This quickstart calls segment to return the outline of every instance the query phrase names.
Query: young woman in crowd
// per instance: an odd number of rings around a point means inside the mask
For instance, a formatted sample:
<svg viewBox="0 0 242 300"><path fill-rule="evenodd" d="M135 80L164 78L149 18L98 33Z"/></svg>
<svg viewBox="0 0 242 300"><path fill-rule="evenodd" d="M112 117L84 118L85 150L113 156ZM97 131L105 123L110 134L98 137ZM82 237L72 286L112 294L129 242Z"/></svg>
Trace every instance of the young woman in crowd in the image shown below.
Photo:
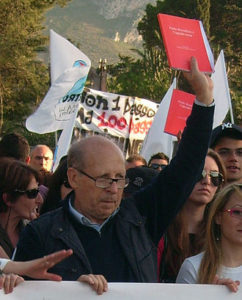
<svg viewBox="0 0 242 300"><path fill-rule="evenodd" d="M242 184L235 183L225 187L224 189L220 191L211 206L208 217L205 244L205 251L195 256L187 258L182 265L177 278L177 283L196 283L207 284L216 283L218 277L225 281L227 280L225 278L230 278L230 284L235 292L238 289L239 281L242 281Z"/></svg>
<svg viewBox="0 0 242 300"><path fill-rule="evenodd" d="M179 269L185 258L200 253L204 245L206 220L208 207L213 199L215 194L220 188L226 180L226 172L222 162L218 154L212 150L209 149L206 157L203 171L199 180L195 185L193 190L180 213L177 216L174 221L169 227L165 235L159 244L158 251L159 278L160 282L175 282Z"/></svg>
<svg viewBox="0 0 242 300"><path fill-rule="evenodd" d="M10 259L19 239L20 233L23 227L23 220L32 220L38 217L39 213L38 214L39 207L42 203L42 199L39 195L38 182L38 172L24 163L10 158L1 158L0 161L0 245Z"/></svg>

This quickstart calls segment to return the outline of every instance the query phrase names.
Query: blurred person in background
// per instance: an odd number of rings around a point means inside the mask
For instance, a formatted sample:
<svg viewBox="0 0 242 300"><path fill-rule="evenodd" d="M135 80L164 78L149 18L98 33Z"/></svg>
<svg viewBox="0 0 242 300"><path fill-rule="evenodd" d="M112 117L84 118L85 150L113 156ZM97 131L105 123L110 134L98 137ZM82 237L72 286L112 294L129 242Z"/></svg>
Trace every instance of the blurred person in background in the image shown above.
<svg viewBox="0 0 242 300"><path fill-rule="evenodd" d="M63 205L65 197L73 190L69 184L67 174L67 156L63 156L57 168L50 178L49 187L45 200L41 209L40 214L50 211L59 207Z"/></svg>
<svg viewBox="0 0 242 300"><path fill-rule="evenodd" d="M169 160L168 156L166 156L163 152L159 152L151 156L148 163L148 167L149 167L156 170L161 171L169 164Z"/></svg>
<svg viewBox="0 0 242 300"><path fill-rule="evenodd" d="M53 162L53 153L51 149L46 145L36 145L32 150L30 154L30 166L38 171L39 175L39 183L44 185L48 187L50 179L52 172L51 170Z"/></svg>
<svg viewBox="0 0 242 300"><path fill-rule="evenodd" d="M242 127L229 123L225 123L227 124L222 124L217 127L213 130L210 145L210 147L214 149L221 157L225 165L227 171L228 183L237 182L242 183Z"/></svg>
<svg viewBox="0 0 242 300"><path fill-rule="evenodd" d="M129 156L126 160L126 170L128 170L130 168L134 168L140 166L147 166L147 162L146 162L145 158L138 154L136 154Z"/></svg>
<svg viewBox="0 0 242 300"><path fill-rule="evenodd" d="M25 137L17 133L10 133L3 136L0 142L0 157L11 157L24 162L28 164L30 160L30 147L28 142Z"/></svg>

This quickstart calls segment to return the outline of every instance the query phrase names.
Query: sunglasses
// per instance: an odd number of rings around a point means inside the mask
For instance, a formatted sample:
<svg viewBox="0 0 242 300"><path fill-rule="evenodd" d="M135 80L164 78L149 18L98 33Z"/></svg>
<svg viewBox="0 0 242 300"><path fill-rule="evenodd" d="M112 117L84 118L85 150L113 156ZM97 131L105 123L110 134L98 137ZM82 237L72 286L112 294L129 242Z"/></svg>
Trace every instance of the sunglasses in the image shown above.
<svg viewBox="0 0 242 300"><path fill-rule="evenodd" d="M227 209L222 211L225 212L229 213L230 216L235 218L242 219L242 208L233 208L231 209Z"/></svg>
<svg viewBox="0 0 242 300"><path fill-rule="evenodd" d="M39 188L34 188L36 189L24 190L26 191L22 190L15 189L13 192L19 194L19 195L23 195L26 194L26 195L29 199L33 199L36 198L39 192Z"/></svg>
<svg viewBox="0 0 242 300"><path fill-rule="evenodd" d="M168 165L163 164L159 164L153 163L152 164L151 163L149 167L156 170L160 168L162 170Z"/></svg>
<svg viewBox="0 0 242 300"><path fill-rule="evenodd" d="M203 170L200 177L198 181L202 180L203 179L208 175L209 176L211 181L213 185L217 187L221 185L223 181L224 181L223 176L222 174L216 171L213 171L207 172L204 170Z"/></svg>

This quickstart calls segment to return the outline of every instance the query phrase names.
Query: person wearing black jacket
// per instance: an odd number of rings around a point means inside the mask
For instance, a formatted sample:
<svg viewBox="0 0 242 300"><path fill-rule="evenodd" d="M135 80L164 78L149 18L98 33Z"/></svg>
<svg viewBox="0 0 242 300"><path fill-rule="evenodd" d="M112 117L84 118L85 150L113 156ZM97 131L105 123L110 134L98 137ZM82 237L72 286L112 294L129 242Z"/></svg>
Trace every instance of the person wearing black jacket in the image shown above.
<svg viewBox="0 0 242 300"><path fill-rule="evenodd" d="M125 176L125 162L122 152L112 141L100 136L88 137L72 145L68 154L68 180L73 190L66 201L64 207L43 215L39 218L27 225L18 243L15 260L28 260L40 257L61 249L73 249L73 255L52 268L50 271L59 275L65 280L77 280L82 274L102 274L109 282L157 282L157 245L165 230L172 221L190 194L202 171L212 129L214 108L212 93L212 80L206 75L199 72L196 60L192 57L191 64L191 72L186 73L185 76L193 87L197 97L185 129L176 155L165 169L147 186L136 193L132 197L121 201L123 190L127 183Z"/></svg>

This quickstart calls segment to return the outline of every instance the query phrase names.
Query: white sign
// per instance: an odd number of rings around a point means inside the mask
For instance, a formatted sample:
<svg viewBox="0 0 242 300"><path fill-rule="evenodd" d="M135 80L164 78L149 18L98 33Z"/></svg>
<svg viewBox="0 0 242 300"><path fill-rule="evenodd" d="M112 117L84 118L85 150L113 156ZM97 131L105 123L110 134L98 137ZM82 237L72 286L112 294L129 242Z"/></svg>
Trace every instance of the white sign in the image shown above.
<svg viewBox="0 0 242 300"><path fill-rule="evenodd" d="M242 300L242 288L236 293L230 292L227 287L223 286L213 285L183 284L135 283L109 283L109 287L107 292L101 295L97 295L87 284L77 282L65 281L61 282L39 281L25 281L15 288L12 294L4 295L3 291L0 291L0 299L19 300L19 299L30 300L64 300L68 299L75 300L79 300L83 299L94 300L145 300L149 299L156 300L161 300L165 299L172 300L223 300Z"/></svg>
<svg viewBox="0 0 242 300"><path fill-rule="evenodd" d="M142 143L150 128L159 105L156 103L146 99L121 95L98 91L91 89L85 89L82 94L80 101L80 107L77 116L77 120L75 125L76 129L76 135L78 140L78 135L77 130L79 129L80 136L89 135L93 132L99 133L112 139L114 139L117 144L126 154L128 156L134 153L138 153L142 144Z"/></svg>
<svg viewBox="0 0 242 300"><path fill-rule="evenodd" d="M87 89L83 91L80 101L80 108L77 116L77 120L80 128L97 132L103 132L115 136L129 138L144 139L151 125L159 105L149 100L143 99L136 97L125 96L121 95L98 91L91 89Z"/></svg>

